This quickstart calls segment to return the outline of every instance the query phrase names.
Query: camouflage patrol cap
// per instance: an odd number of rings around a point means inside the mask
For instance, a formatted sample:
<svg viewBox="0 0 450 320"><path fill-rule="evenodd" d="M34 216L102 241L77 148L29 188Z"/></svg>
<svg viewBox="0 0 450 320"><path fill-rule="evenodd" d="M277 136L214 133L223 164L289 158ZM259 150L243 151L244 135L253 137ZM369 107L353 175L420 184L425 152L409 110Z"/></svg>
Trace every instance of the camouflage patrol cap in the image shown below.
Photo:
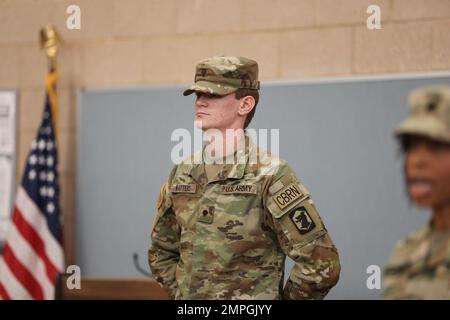
<svg viewBox="0 0 450 320"><path fill-rule="evenodd" d="M450 143L450 87L444 86L431 86L417 89L411 93L409 97L410 111L410 117L400 124L395 131L396 136L411 135L421 135L436 140Z"/></svg>
<svg viewBox="0 0 450 320"><path fill-rule="evenodd" d="M240 88L253 89L257 90L261 87L258 78L258 65L256 61L244 57L228 56L214 56L200 61L196 66L194 85L182 92L184 96L190 95L194 92L198 92L222 95L226 95L236 91Z"/></svg>

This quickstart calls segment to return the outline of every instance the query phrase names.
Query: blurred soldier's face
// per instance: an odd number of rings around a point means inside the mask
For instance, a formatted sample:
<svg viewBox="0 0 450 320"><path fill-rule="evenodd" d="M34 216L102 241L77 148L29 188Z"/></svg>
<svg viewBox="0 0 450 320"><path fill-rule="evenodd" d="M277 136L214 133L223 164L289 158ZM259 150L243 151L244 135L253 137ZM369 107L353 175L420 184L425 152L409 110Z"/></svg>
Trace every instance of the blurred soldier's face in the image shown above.
<svg viewBox="0 0 450 320"><path fill-rule="evenodd" d="M221 130L230 128L233 129L238 128L243 126L243 121L242 116L240 116L238 112L241 101L237 100L234 93L223 96L200 93L196 93L197 96L195 104L195 120L202 122L202 130L212 129L212 128Z"/></svg>
<svg viewBox="0 0 450 320"><path fill-rule="evenodd" d="M439 142L425 138L419 137L410 137L404 141L405 161L406 180L409 194L412 200L418 205L424 207L437 207L450 205L450 144Z"/></svg>

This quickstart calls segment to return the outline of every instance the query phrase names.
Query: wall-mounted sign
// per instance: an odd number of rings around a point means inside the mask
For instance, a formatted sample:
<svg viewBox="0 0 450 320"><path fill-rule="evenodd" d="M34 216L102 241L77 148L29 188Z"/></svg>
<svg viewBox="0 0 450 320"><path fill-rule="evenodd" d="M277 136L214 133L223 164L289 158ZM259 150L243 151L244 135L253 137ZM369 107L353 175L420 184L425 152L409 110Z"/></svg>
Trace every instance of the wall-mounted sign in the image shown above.
<svg viewBox="0 0 450 320"><path fill-rule="evenodd" d="M0 91L0 244L5 238L9 227L11 212L13 201L15 174L16 146L16 93L13 91Z"/></svg>

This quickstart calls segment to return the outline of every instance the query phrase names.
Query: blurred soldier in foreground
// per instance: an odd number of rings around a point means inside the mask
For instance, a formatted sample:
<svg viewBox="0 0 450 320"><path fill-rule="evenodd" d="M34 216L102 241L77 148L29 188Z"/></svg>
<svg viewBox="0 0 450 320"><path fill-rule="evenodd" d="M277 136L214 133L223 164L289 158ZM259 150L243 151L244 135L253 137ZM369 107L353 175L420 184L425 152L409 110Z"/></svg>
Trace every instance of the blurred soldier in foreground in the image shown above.
<svg viewBox="0 0 450 320"><path fill-rule="evenodd" d="M244 131L252 119L259 97L258 65L255 61L241 57L214 57L202 61L196 66L195 85L184 91L184 95L196 94L195 117L204 132L214 129L222 134L222 139L210 139L201 152L176 165L161 190L151 234L152 243L149 252L149 264L154 276L166 290L171 298L180 299L322 299L338 281L340 270L338 253L318 213L309 193L286 162L258 148ZM285 286L284 273L286 255L295 260L295 265Z"/></svg>
<svg viewBox="0 0 450 320"><path fill-rule="evenodd" d="M389 299L450 299L450 87L428 87L414 91L410 96L410 117L401 124L396 130L405 158L404 168L407 191L412 202L421 207L430 208L432 213L430 222L425 226L398 243L385 270L384 285L384 298Z"/></svg>

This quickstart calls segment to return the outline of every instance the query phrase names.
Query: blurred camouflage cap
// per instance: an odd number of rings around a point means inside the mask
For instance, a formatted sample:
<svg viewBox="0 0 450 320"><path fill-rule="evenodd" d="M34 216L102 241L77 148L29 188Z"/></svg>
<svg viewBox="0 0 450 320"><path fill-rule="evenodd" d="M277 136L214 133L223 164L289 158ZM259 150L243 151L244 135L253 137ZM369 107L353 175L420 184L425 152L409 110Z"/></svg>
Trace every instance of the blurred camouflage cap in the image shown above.
<svg viewBox="0 0 450 320"><path fill-rule="evenodd" d="M395 133L397 136L408 135L419 135L428 137L432 139L450 143L450 87L444 86L433 86L431 87L425 87L417 89L411 93L409 97L410 111L410 116L396 128Z"/></svg>
<svg viewBox="0 0 450 320"><path fill-rule="evenodd" d="M226 95L236 91L240 88L253 89L257 90L261 87L258 78L258 65L256 61L244 57L228 56L217 56L201 60L196 66L194 85L182 92L184 96L190 95L194 92L198 92L222 95Z"/></svg>

